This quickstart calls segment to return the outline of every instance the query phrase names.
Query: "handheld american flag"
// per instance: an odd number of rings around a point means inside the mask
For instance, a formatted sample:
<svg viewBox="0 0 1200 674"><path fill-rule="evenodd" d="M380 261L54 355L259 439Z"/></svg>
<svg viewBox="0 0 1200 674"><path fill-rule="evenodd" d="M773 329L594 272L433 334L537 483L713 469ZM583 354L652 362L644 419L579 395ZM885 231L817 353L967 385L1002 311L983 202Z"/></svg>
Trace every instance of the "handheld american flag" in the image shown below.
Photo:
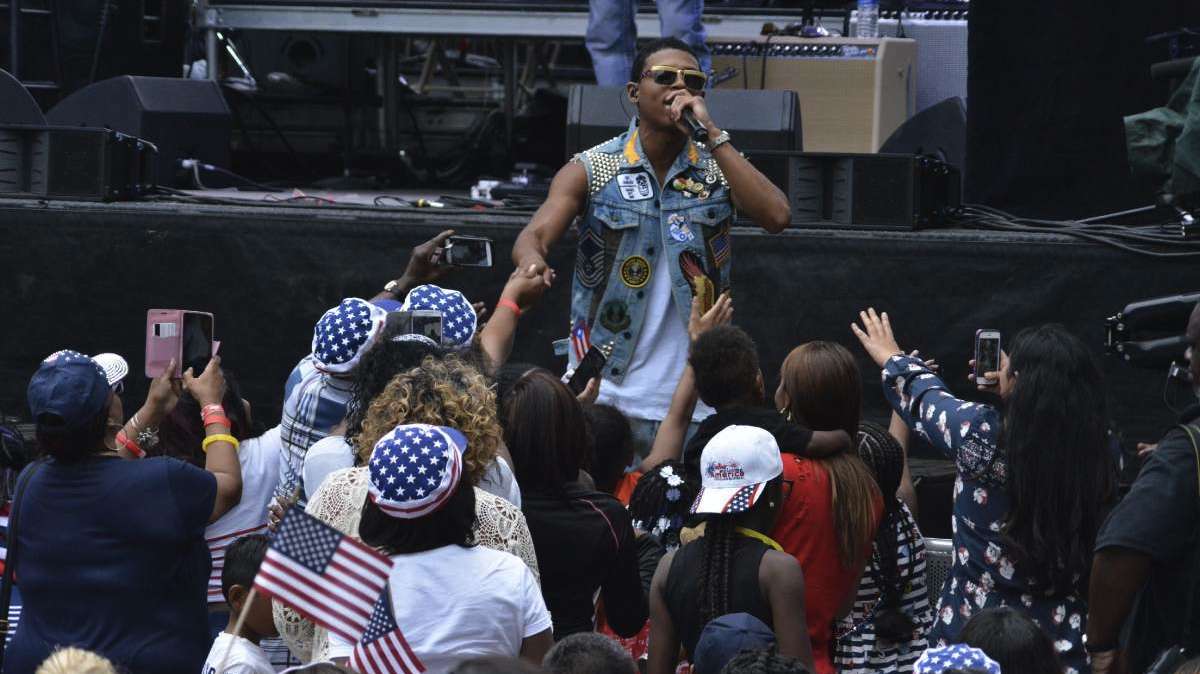
<svg viewBox="0 0 1200 674"><path fill-rule="evenodd" d="M413 674L426 671L424 667L405 639L395 621L391 603L390 588L385 586L376 603L366 630L354 649L350 661L350 665L364 674Z"/></svg>
<svg viewBox="0 0 1200 674"><path fill-rule="evenodd" d="M348 641L357 642L366 630L375 606L385 588L392 563L388 558L362 543L342 534L328 525L296 508L288 511L274 535L253 586L291 606L301 614Z"/></svg>

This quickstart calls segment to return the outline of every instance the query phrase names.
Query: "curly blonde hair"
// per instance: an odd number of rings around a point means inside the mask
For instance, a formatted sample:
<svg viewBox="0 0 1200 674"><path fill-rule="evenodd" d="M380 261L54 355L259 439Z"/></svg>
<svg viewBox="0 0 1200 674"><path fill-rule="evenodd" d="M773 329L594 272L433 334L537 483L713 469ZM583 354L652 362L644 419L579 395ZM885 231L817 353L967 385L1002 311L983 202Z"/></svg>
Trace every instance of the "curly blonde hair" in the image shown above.
<svg viewBox="0 0 1200 674"><path fill-rule="evenodd" d="M421 423L448 426L461 431L468 440L468 448L463 457L470 484L477 484L496 458L502 439L501 429L497 417L496 398L489 382L479 370L456 356L451 355L441 359L426 357L419 366L395 375L384 389L369 405L359 434L350 440L361 463L367 463L376 442L400 424Z"/></svg>
<svg viewBox="0 0 1200 674"><path fill-rule="evenodd" d="M36 674L117 674L114 665L107 659L94 653L76 648L71 647L57 649L36 669Z"/></svg>

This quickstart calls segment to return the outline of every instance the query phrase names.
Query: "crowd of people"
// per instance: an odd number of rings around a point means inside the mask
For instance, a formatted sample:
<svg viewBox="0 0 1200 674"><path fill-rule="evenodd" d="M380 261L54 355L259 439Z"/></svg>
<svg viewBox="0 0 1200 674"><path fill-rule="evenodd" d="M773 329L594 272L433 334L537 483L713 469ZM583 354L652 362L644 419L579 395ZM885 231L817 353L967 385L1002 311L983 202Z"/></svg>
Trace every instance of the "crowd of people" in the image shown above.
<svg viewBox="0 0 1200 674"><path fill-rule="evenodd" d="M638 54L629 91L641 117L624 136L562 169L551 196L512 251L516 269L486 308L439 282L447 231L413 250L406 272L370 299L344 298L315 321L312 345L283 384L281 420L259 418L218 356L168 366L133 416L124 412L125 358L58 350L37 366L27 390L38 455L15 483L0 600L20 619L3 656L3 672L249 673L349 671L363 643L257 584L282 530L298 511L386 557L388 576L370 623L397 625L418 672L473 674L865 673L1060 674L1197 671L1193 593L1200 528L1199 405L1155 446L1128 496L1120 501L1103 377L1088 347L1059 325L1030 326L1011 339L996 372L979 372L992 405L958 398L936 362L897 344L888 314L864 309L841 342L813 341L796 345L784 360L772 395L752 336L735 324L729 285L729 222L735 205L772 232L787 224L783 197L734 149L692 92L698 60L682 42L664 40ZM578 214L581 231L572 294L571 343L611 341L608 362L578 393L566 383L588 349L574 349L565 374L509 360L520 320L556 281L544 254ZM914 436L954 463L953 564L942 587L927 587L925 546L907 456ZM860 372L852 348L874 361L893 415L887 420L863 419L861 392L876 372ZM709 128L714 141L705 149L689 144L680 118L687 108ZM1200 383L1200 305L1186 327L1192 380ZM415 311L438 314L442 330L436 338L392 317ZM353 582L313 593L339 603L363 587Z"/></svg>

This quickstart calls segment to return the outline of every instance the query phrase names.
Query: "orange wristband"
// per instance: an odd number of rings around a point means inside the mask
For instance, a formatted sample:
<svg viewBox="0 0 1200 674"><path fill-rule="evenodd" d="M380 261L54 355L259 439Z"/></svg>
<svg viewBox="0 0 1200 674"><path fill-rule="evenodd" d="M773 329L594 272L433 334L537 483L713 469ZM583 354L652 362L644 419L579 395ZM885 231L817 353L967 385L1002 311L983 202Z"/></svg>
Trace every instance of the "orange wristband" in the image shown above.
<svg viewBox="0 0 1200 674"><path fill-rule="evenodd" d="M127 437L127 436L122 428L116 435L116 441L124 447L137 458L143 458L146 453L137 443Z"/></svg>
<svg viewBox="0 0 1200 674"><path fill-rule="evenodd" d="M519 306L511 300L502 297L497 303L497 307L505 307L511 310L518 318L521 316L522 312Z"/></svg>

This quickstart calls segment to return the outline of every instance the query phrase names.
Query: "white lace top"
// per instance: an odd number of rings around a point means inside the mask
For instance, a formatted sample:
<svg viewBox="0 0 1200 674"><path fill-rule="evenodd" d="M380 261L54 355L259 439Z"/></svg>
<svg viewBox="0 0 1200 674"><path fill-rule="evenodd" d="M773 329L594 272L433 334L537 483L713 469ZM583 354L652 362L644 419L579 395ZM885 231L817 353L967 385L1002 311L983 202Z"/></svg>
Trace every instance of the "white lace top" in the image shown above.
<svg viewBox="0 0 1200 674"><path fill-rule="evenodd" d="M511 553L521 559L541 582L532 539L523 514L520 509L504 499L475 487L477 521L475 527L476 542L482 546ZM358 539L361 513L367 494L368 473L366 467L356 467L337 471L329 475L309 501L305 511L344 533ZM303 662L326 660L329 646L327 632L279 602L273 602L274 623L292 654Z"/></svg>

